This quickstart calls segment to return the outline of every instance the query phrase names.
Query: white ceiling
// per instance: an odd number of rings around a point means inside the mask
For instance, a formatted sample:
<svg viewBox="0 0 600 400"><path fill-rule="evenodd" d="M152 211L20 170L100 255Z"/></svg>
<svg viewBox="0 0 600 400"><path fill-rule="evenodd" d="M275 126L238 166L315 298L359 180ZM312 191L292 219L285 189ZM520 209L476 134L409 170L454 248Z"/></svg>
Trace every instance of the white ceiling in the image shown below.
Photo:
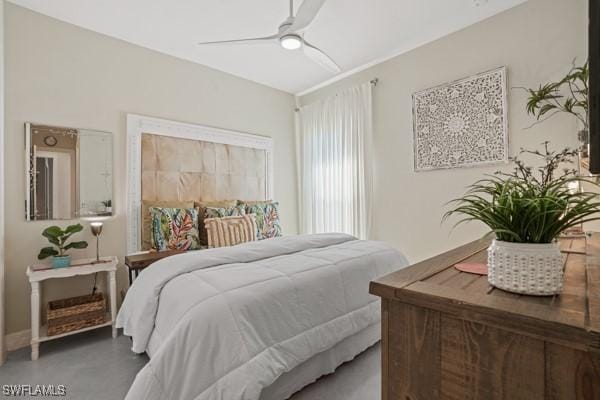
<svg viewBox="0 0 600 400"><path fill-rule="evenodd" d="M288 0L50 0L9 0L14 3L58 19L151 49L208 66L291 93L303 92L337 78L308 59L299 51L288 51L274 44L218 46L198 46L196 42L272 35L288 15ZM327 52L342 68L342 76L409 50L475 23L521 3L527 0L327 0L305 35L306 39ZM296 9L302 0L295 0Z"/></svg>

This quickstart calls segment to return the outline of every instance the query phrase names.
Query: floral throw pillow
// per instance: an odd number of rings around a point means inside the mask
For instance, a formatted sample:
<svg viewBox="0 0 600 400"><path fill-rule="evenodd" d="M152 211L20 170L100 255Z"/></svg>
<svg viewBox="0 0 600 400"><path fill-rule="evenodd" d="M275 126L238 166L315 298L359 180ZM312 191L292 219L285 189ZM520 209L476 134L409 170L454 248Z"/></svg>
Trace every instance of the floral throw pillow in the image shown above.
<svg viewBox="0 0 600 400"><path fill-rule="evenodd" d="M278 202L265 202L263 203L252 204L246 206L246 213L251 214L256 214L256 221L258 232L257 238L260 240L282 236L282 230L281 228L278 210Z"/></svg>
<svg viewBox="0 0 600 400"><path fill-rule="evenodd" d="M150 210L152 224L151 235L151 241L154 249L159 251L170 250L195 250L199 248L198 221L198 211L194 208L167 208L151 207Z"/></svg>
<svg viewBox="0 0 600 400"><path fill-rule="evenodd" d="M227 208L215 207L205 207L204 218L220 218L232 216L240 216L246 214L246 208L242 205L239 205Z"/></svg>

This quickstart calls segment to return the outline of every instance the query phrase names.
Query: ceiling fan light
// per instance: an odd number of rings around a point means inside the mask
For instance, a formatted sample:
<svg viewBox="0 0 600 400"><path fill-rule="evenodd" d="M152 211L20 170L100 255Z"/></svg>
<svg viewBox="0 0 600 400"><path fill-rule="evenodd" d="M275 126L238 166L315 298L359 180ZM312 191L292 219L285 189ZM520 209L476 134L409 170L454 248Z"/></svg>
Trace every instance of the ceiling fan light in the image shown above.
<svg viewBox="0 0 600 400"><path fill-rule="evenodd" d="M280 38L280 43L283 48L289 50L295 50L300 48L302 44L302 40L301 39L298 35L292 35L294 34L290 35L285 35Z"/></svg>

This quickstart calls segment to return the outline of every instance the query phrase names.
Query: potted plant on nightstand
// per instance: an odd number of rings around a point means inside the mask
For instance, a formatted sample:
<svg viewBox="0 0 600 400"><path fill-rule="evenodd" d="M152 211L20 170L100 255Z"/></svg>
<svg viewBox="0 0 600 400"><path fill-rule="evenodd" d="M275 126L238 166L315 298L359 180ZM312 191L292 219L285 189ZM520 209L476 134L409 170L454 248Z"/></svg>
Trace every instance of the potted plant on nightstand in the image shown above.
<svg viewBox="0 0 600 400"><path fill-rule="evenodd" d="M543 152L522 150L521 154L526 153L543 159L543 165L536 169L527 166L517 158L513 159L516 165L514 172L510 173L499 172L470 186L470 190L461 198L455 200L457 207L445 214L444 218L454 214L461 214L466 217L456 224L472 220L483 222L495 233L495 238L488 250L488 280L493 286L512 292L535 295L552 295L561 292L563 280L563 261L557 239L560 234L571 227L587 222L600 219L600 205L597 194L572 189L573 183L577 184L584 179L575 175L576 170L568 169L558 172L562 163L572 163L577 151L566 149L560 152L549 151L547 141Z"/></svg>
<svg viewBox="0 0 600 400"><path fill-rule="evenodd" d="M59 268L70 266L71 260L70 255L66 255L65 252L70 249L82 249L87 248L88 244L86 241L80 241L67 243L68 239L74 234L82 231L84 227L80 224L67 226L64 230L57 226L51 226L45 229L42 234L54 246L50 246L42 248L38 256L39 260L52 256L52 268Z"/></svg>

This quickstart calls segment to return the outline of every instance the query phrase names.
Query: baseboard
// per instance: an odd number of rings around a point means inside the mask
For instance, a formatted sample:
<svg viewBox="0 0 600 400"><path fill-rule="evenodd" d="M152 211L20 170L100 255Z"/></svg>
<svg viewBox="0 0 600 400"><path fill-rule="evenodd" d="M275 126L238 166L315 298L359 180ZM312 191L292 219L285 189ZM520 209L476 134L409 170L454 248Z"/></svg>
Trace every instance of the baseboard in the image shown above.
<svg viewBox="0 0 600 400"><path fill-rule="evenodd" d="M20 349L26 347L30 345L31 337L31 331L29 330L25 330L8 334L5 337L6 351L12 351Z"/></svg>

